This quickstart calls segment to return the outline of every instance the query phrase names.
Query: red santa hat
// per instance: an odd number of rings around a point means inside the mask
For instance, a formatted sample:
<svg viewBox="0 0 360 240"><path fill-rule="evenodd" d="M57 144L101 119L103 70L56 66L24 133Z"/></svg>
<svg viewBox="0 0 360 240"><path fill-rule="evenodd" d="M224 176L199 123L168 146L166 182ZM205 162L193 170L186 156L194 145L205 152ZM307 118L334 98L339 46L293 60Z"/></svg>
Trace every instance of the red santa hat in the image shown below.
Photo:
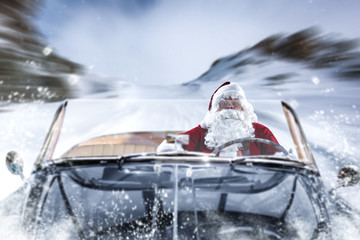
<svg viewBox="0 0 360 240"><path fill-rule="evenodd" d="M219 107L219 103L222 99L226 99L230 98L235 99L239 99L242 105L247 102L245 94L243 90L237 83L233 82L225 82L214 92L210 100L209 106L208 109L210 111L217 111L218 107Z"/></svg>

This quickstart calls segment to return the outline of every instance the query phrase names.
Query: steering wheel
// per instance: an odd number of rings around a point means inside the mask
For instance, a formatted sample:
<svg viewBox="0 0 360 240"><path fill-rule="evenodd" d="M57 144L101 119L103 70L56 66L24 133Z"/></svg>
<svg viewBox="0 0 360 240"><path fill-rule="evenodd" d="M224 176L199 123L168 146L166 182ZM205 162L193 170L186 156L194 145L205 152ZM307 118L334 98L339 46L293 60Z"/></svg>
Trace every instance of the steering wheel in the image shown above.
<svg viewBox="0 0 360 240"><path fill-rule="evenodd" d="M248 156L250 155L249 150L249 144L252 142L257 142L267 144L271 146L272 146L286 155L289 155L288 151L280 145L270 140L266 139L250 137L245 137L247 138L241 138L226 142L226 143L216 147L212 153L213 154L217 155L220 151L227 147L237 143L241 143L243 145L244 155L244 156Z"/></svg>

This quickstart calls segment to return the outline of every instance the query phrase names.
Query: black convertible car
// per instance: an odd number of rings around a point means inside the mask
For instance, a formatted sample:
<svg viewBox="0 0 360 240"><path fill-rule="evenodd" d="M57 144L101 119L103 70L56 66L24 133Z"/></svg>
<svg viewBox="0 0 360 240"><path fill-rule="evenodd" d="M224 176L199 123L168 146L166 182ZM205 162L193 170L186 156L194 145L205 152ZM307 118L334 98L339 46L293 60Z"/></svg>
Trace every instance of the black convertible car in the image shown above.
<svg viewBox="0 0 360 240"><path fill-rule="evenodd" d="M281 151L275 155L243 156L230 158L217 156L218 148L211 154L178 150L166 152L156 152L157 147L165 138L175 146L187 143L185 138L176 134L197 125L204 113L208 101L112 100L73 100L62 103L55 115L30 177L20 190L24 197L21 212L21 227L31 239L49 239L60 235L66 239L333 239L334 218L341 216L351 221L355 211L344 201L336 196L335 190L327 191L324 187L316 164L299 122L292 108L284 102L264 101L252 101L259 119L273 131L281 145L266 140L251 138L239 139L226 145L241 142L244 146L253 141L271 145ZM357 183L360 173L356 167L348 166L339 171L339 186L349 186ZM11 151L6 158L9 170L16 174L22 174L22 162L17 153Z"/></svg>

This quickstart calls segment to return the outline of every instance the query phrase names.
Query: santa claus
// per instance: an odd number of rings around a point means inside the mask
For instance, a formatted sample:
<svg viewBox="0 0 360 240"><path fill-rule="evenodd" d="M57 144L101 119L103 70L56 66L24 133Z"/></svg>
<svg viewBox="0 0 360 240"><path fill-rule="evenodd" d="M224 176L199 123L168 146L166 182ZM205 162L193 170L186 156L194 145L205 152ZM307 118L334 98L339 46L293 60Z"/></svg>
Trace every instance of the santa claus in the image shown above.
<svg viewBox="0 0 360 240"><path fill-rule="evenodd" d="M257 117L252 106L246 99L244 91L237 83L231 82L224 82L213 94L210 100L207 114L199 126L181 134L189 134L189 145L183 145L183 150L210 153L217 147L225 143L236 139L249 137L260 138L270 140L278 144L277 140L273 134L268 128L261 124L257 123ZM255 142L251 142L249 146L250 155L272 155L278 151L273 147L263 143ZM241 142L224 148L220 153L220 156L240 156L244 154Z"/></svg>

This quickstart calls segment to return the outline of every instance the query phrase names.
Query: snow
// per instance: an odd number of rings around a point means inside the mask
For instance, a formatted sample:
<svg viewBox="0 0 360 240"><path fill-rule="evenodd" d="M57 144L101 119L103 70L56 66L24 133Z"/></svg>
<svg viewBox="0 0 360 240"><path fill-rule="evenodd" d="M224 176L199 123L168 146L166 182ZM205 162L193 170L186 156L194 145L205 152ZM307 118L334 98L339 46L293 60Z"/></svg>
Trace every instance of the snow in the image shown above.
<svg viewBox="0 0 360 240"><path fill-rule="evenodd" d="M151 104L148 99L173 99L179 101L201 99L203 106L195 109L196 115L189 115L184 119L174 119L186 129L196 126L205 114L207 107L207 102L214 90L222 83L227 80L235 81L242 86L248 99L276 99L280 97L290 103L296 110L312 149L326 188L330 189L336 186L336 173L342 166L350 164L359 166L360 146L360 133L359 108L360 100L359 96L360 84L356 81L341 81L332 74L333 69L315 69L309 68L300 63L278 59L271 59L261 64L255 64L244 66L241 70L228 67L245 59L250 58L258 60L264 60L264 56L260 56L255 52L248 52L231 61L227 61L212 68L206 74L192 82L182 85L144 85L110 79L87 75L77 78L70 79L71 83L83 85L80 97L96 99L108 98L115 99L143 99L145 104ZM0 157L4 162L7 151L15 150L23 157L25 164L25 176L29 176L32 168L32 164L36 158L49 126L53 115L59 103L44 103L14 104L0 103L0 134L2 138L0 148ZM132 123L136 123L136 119L153 114L154 109L158 114L157 127L167 127L166 123L162 126L161 116L169 114L170 105L153 109L149 106L142 114L131 109L122 119L128 118L123 126L113 129L106 129L110 131L123 131L128 130ZM22 183L19 177L12 176L7 170L5 164L0 169L0 199L4 199L18 188ZM357 208L360 197L360 185L338 190L338 194L344 197ZM102 129L91 129L87 123L83 123L82 127L89 130L87 137L95 136L97 131L104 130L106 125L101 126ZM3 220L0 229L6 229L15 219L10 214L9 222ZM347 239L356 239L353 229L347 229ZM73 136L73 141L66 147L71 147L74 142L83 140ZM271 109L268 109L265 115L271 118ZM100 83L105 87L101 91L97 90ZM66 133L69 137L72 133L70 127ZM347 225L341 225L338 230L342 231ZM72 114L73 119L69 121L76 121L76 114ZM183 105L178 104L177 108L180 112ZM289 76L284 80L278 76Z"/></svg>

